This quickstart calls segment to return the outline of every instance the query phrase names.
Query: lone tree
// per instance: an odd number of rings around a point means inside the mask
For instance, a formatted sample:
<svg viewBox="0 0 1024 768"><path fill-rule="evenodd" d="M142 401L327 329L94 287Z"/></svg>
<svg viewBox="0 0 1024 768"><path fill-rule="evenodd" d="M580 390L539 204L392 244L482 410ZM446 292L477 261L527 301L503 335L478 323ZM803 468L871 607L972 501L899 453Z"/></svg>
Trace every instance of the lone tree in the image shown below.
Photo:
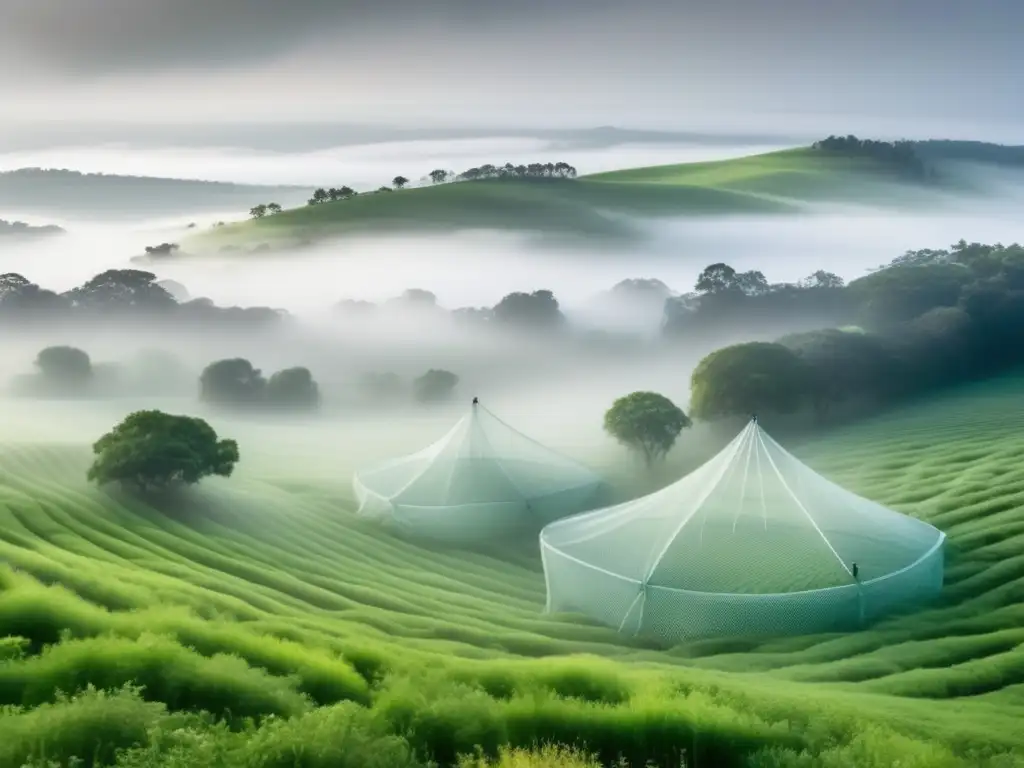
<svg viewBox="0 0 1024 768"><path fill-rule="evenodd" d="M250 209L249 214L251 218L258 219L264 217L268 212L268 205L262 203L255 206Z"/></svg>
<svg viewBox="0 0 1024 768"><path fill-rule="evenodd" d="M701 360L691 376L691 415L707 420L731 416L745 416L764 411L790 413L798 409L808 398L812 391L812 380L808 365L792 349L777 343L751 342L729 346L711 353Z"/></svg>
<svg viewBox="0 0 1024 768"><path fill-rule="evenodd" d="M177 308L178 303L170 292L158 284L156 274L147 271L132 269L111 269L99 274L65 294L74 308L96 312L100 314L123 311L166 313Z"/></svg>
<svg viewBox="0 0 1024 768"><path fill-rule="evenodd" d="M100 485L116 482L144 492L165 490L176 484L194 484L204 477L213 475L229 477L239 459L238 442L228 439L220 439L209 424L200 418L169 414L156 410L145 410L132 413L94 444L93 449L96 459L87 473L87 479Z"/></svg>
<svg viewBox="0 0 1024 768"><path fill-rule="evenodd" d="M616 400L604 416L604 430L625 446L640 453L649 468L656 460L663 459L672 448L682 430L691 426L692 422L683 411L665 396L653 392L637 391Z"/></svg>
<svg viewBox="0 0 1024 768"><path fill-rule="evenodd" d="M493 319L499 324L516 325L527 328L550 328L563 326L566 318L561 311L558 300L550 290L537 290L530 293L514 292L504 296L492 310Z"/></svg>
<svg viewBox="0 0 1024 768"><path fill-rule="evenodd" d="M253 404L263 396L266 382L259 369L255 369L249 360L241 358L218 360L205 368L200 377L200 398L206 402L231 405Z"/></svg>
<svg viewBox="0 0 1024 768"><path fill-rule="evenodd" d="M320 403L320 395L318 386L308 368L302 367L294 367L279 371L273 374L267 382L265 391L267 400L274 406L290 409L309 410L317 408Z"/></svg>
<svg viewBox="0 0 1024 768"><path fill-rule="evenodd" d="M460 378L450 371L438 369L430 369L423 375L414 380L413 385L415 398L420 402L437 402L447 400L452 396Z"/></svg>
<svg viewBox="0 0 1024 768"><path fill-rule="evenodd" d="M735 269L725 263L716 263L706 267L700 274L695 284L695 290L700 293L720 293L738 288L737 273Z"/></svg>
<svg viewBox="0 0 1024 768"><path fill-rule="evenodd" d="M409 179L403 176L399 175L392 179L392 186L396 189L401 190L409 183Z"/></svg>
<svg viewBox="0 0 1024 768"><path fill-rule="evenodd" d="M404 306L410 308L437 308L437 296L432 292L424 289L414 288L407 289L398 297L388 300L387 304Z"/></svg>
<svg viewBox="0 0 1024 768"><path fill-rule="evenodd" d="M69 346L53 346L45 348L38 353L35 361L35 365L44 379L51 384L63 386L81 386L91 381L94 373L89 355L81 349Z"/></svg>

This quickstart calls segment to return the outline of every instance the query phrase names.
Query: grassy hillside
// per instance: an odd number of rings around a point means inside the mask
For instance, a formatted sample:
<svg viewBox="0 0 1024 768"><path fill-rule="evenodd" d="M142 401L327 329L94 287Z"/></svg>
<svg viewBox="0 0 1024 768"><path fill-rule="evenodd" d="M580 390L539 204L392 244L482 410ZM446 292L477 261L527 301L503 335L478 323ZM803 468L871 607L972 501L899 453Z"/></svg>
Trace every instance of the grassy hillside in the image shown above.
<svg viewBox="0 0 1024 768"><path fill-rule="evenodd" d="M909 180L890 166L867 157L855 157L802 148L727 160L641 168L586 176L589 181L632 185L653 184L723 190L750 195L763 195L787 200L804 201L874 199L892 198L899 187L917 187L916 183Z"/></svg>
<svg viewBox="0 0 1024 768"><path fill-rule="evenodd" d="M25 708L0 711L0 768L18 768L30 754L66 761L69 754L87 755L87 763L110 764L112 748L140 744L121 764L134 766L374 766L410 765L405 743L384 734L396 731L444 764L476 746L529 745L550 739L579 744L609 760L679 767L681 750L694 766L1024 766L1024 414L1017 406L1024 379L1002 380L841 430L795 449L815 469L869 498L920 515L949 533L949 562L943 603L910 617L894 618L859 634L695 642L672 649L626 640L613 632L567 616L543 616L544 582L535 554L510 552L501 557L424 547L398 539L354 519L345 481L357 456L366 461L358 444L306 464L292 438L289 467L330 464L334 483L315 479L312 471L289 471L277 456L253 456L249 470L228 482L208 483L185 509L163 510L89 489L81 479L87 462L84 448L43 444L8 445L0 451L0 634L24 637L26 656L0 664L0 702ZM277 715L258 730L237 734L166 713L205 709L229 719ZM89 685L143 684L142 698L131 690L113 695L54 699ZM18 642L0 640L0 657L19 655ZM549 758L526 758L508 765L557 765ZM988 760L994 750L1018 755Z"/></svg>
<svg viewBox="0 0 1024 768"><path fill-rule="evenodd" d="M190 239L186 247L191 251L234 245L293 243L350 233L394 232L403 230L444 231L480 228L620 239L636 235L634 219L695 215L769 215L801 212L810 202L869 202L904 206L928 199L926 187L895 174L891 169L868 158L851 158L809 149L797 149L723 161L644 168L585 176L575 180L484 180L361 195L352 199L298 208L259 220L234 223Z"/></svg>

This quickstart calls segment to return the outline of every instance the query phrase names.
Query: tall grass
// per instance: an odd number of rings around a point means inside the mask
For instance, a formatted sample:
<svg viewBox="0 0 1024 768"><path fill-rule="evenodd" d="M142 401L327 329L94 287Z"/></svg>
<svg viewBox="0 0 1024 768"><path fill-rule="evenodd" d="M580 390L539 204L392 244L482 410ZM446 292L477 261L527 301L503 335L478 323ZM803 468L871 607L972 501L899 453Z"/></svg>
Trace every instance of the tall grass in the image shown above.
<svg viewBox="0 0 1024 768"><path fill-rule="evenodd" d="M72 764L142 766L459 766L465 768L614 765L795 767L908 766L1019 768L1024 750L1024 470L1024 417L1015 406L1022 382L1010 380L862 423L798 449L811 466L857 492L935 523L949 534L948 583L943 601L913 614L891 618L856 634L790 638L705 640L666 649L575 617L543 615L544 582L534 557L439 549L400 539L358 521L323 494L292 479L288 488L242 478L198 492L192 516L171 517L145 504L85 488L78 449L38 446L0 448L0 706L0 768Z"/></svg>

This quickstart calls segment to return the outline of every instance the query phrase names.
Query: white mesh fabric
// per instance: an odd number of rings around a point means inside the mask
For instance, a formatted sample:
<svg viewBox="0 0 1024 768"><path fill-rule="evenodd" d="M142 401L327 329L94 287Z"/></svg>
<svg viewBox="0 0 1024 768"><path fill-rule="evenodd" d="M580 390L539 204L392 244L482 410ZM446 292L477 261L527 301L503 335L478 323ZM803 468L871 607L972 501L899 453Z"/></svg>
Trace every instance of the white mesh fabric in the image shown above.
<svg viewBox="0 0 1024 768"><path fill-rule="evenodd" d="M633 501L555 522L541 532L541 548L547 577L549 610L577 610L626 631L653 634L669 641L719 634L787 634L845 628L935 594L941 589L943 534L933 527L852 494L820 476L784 450L752 421L724 450L694 472L661 491Z"/></svg>
<svg viewBox="0 0 1024 768"><path fill-rule="evenodd" d="M534 529L552 520L586 509L595 502L602 484L598 475L513 429L477 403L442 439L422 451L355 474L353 482L362 515L389 516L401 527L426 536L462 542L492 538L516 531Z"/></svg>

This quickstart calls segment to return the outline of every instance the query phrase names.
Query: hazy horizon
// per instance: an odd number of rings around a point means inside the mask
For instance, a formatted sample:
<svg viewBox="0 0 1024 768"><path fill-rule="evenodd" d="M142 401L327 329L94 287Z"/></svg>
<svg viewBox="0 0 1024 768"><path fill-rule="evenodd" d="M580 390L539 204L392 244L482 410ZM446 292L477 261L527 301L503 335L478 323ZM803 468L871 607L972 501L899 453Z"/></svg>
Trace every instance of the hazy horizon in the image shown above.
<svg viewBox="0 0 1024 768"><path fill-rule="evenodd" d="M492 136L477 138L388 141L336 146L318 150L272 151L226 146L205 146L59 145L37 150L6 151L0 143L0 172L34 167L116 175L129 175L267 185L292 185L313 187L325 184L346 184L358 189L376 189L401 173L415 182L437 167L458 171L486 163L567 161L583 174L635 167L722 159L792 147L792 143L730 145L695 143L646 144L630 143L592 147L527 136Z"/></svg>
<svg viewBox="0 0 1024 768"><path fill-rule="evenodd" d="M1024 226L1009 205L999 211L893 215L869 209L774 218L724 217L649 224L649 237L629 246L591 250L538 245L525 236L491 232L350 237L334 242L326 242L299 254L209 256L144 264L129 261L151 243L177 239L187 231L170 220L119 227L102 223L73 223L67 236L7 245L0 254L0 272L18 272L49 289L65 291L108 268L140 268L183 283L194 297L205 296L220 304L273 306L301 314L320 314L343 298L380 302L412 287L434 291L443 307L492 306L509 292L551 289L567 308L580 308L594 295L627 278L658 278L679 294L690 291L702 267L722 260L740 270L760 269L771 282L793 282L818 269L832 270L849 281L911 249L946 247L959 240L1008 243L1024 241Z"/></svg>
<svg viewBox="0 0 1024 768"><path fill-rule="evenodd" d="M851 133L877 139L972 139L1024 145L1024 113L1018 104L1016 74L1023 60L1014 35L1024 22L1024 10L1006 0L983 0L969 8L952 0L850 3L644 0L634 6L452 1L424 5L393 0L371 5L305 0L287 4L232 0L86 0L70 6L53 0L0 0L7 17L0 31L0 98L13 117L0 126L0 171L28 167L268 185L379 187L400 174L416 181L436 168L458 171L485 163L567 161L582 174L633 167L721 159L801 145L828 135ZM66 227L65 237L6 241L0 253L0 271L20 273L48 289L66 291L107 268L144 268L222 305L269 306L321 321L342 298L381 302L411 288L429 289L444 307L492 306L508 293L549 288L580 323L656 331L659 317L602 317L591 299L625 278L657 278L678 293L689 292L702 268L716 261L763 272L770 282L792 282L822 268L851 280L911 249L946 247L957 240L1024 242L1024 184L1015 172L981 170L987 191L972 198L937 194L912 210L849 204L810 205L807 215L631 218L637 238L618 242L580 239L572 248L530 232L461 231L444 234L351 235L301 251L132 263L145 246L184 239L187 225L244 219L257 200L196 208L170 194L165 209L73 211L69 199L17 204L17 189L0 208L0 218ZM369 338L397 360L433 331L419 327L413 335ZM267 355L292 360L295 349L274 348Z"/></svg>

